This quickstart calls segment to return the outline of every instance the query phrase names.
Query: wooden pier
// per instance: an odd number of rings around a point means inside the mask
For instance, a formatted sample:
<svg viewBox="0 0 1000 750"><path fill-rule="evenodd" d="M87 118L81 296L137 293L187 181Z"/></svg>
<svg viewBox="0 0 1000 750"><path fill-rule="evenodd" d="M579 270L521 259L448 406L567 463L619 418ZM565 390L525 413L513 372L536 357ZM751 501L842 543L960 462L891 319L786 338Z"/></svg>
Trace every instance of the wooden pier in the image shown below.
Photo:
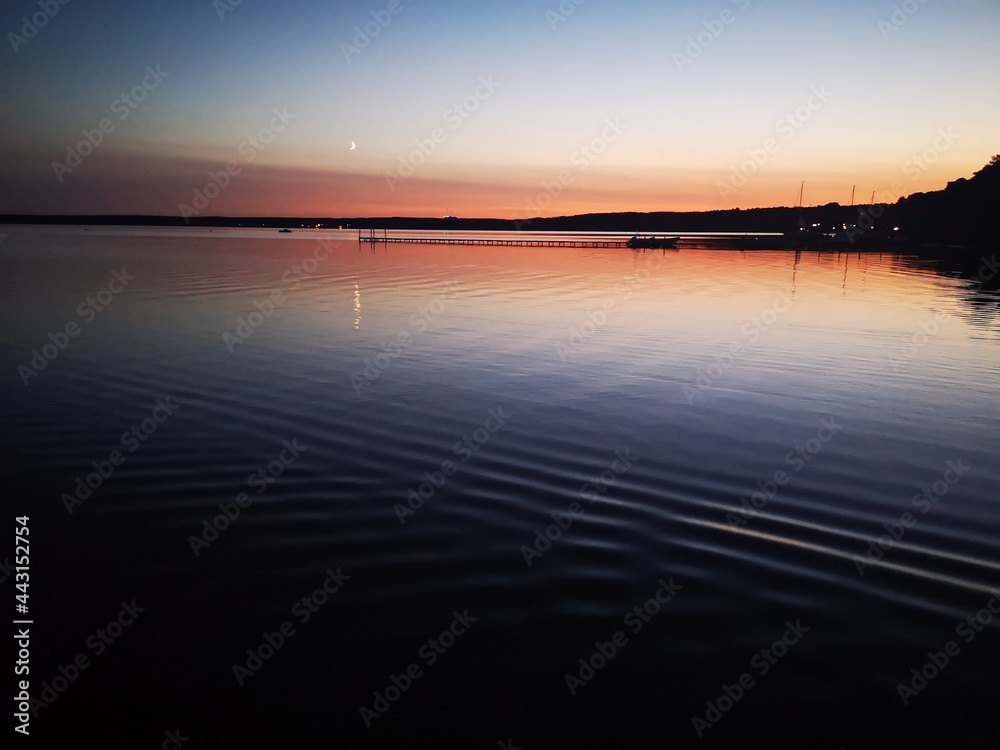
<svg viewBox="0 0 1000 750"><path fill-rule="evenodd" d="M524 239L453 237L393 237L386 234L378 235L371 229L368 234L364 234L359 230L359 243L388 243L463 245L496 246L539 247L606 248L628 248L628 239L589 240L585 239Z"/></svg>

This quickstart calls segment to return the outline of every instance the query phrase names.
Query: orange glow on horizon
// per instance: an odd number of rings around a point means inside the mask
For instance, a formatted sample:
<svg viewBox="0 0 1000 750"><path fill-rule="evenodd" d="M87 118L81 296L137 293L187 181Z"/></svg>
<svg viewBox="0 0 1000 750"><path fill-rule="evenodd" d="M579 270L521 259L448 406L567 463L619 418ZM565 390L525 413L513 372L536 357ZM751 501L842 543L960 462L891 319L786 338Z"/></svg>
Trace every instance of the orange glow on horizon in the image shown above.
<svg viewBox="0 0 1000 750"><path fill-rule="evenodd" d="M638 212L690 212L796 206L800 184L806 181L804 205L850 204L852 186L856 185L855 205L868 204L874 191L878 202L893 202L914 193L944 189L949 181L970 176L990 159L978 153L964 156L961 164L936 165L915 175L902 164L813 169L797 173L762 170L743 181L733 180L733 172L691 168L663 169L647 166L594 167L584 170L563 166L512 165L503 167L429 165L403 180L388 168L351 172L283 164L239 164L239 174L199 212L204 216L345 217L404 217L431 218L454 215L464 218L525 219L597 213ZM54 202L51 213L181 215L181 204L191 205L221 166L207 154L185 160L169 154L139 156L131 150L108 149L94 155L74 181L74 194L64 203ZM22 178L28 195L38 154L22 153L8 163L11 174ZM38 188L52 192L47 182Z"/></svg>

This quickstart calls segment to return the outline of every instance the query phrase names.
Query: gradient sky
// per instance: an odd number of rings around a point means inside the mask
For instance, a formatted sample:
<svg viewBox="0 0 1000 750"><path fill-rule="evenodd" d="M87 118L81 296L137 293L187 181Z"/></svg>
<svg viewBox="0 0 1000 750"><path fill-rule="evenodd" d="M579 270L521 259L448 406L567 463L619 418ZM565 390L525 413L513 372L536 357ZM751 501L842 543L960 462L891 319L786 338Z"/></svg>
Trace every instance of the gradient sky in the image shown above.
<svg viewBox="0 0 1000 750"><path fill-rule="evenodd" d="M1000 3L995 0L909 0L905 24L892 28L893 3L868 0L713 0L698 2L566 0L561 7L575 9L561 21L559 0L509 0L493 3L418 0L376 1L243 0L220 18L219 9L235 0L71 1L22 44L23 16L45 16L38 1L10 0L0 13L5 40L0 51L0 109L5 125L0 151L5 177L0 186L0 213L137 213L177 215L228 161L240 170L199 212L205 215L418 216L460 215L520 218L602 211L702 210L795 204L804 179L806 205L849 201L855 183L859 203L941 188L950 180L970 175L999 151L1000 95ZM53 166L105 117L115 129L60 182ZM732 21L682 70L675 57L726 10ZM124 117L119 98L144 82L147 65L170 74ZM245 140L270 126L275 108L295 116L250 162ZM348 61L342 44L353 44L356 27L375 23L372 12L392 19ZM400 181L399 166L438 128L439 144ZM764 159L744 183L735 188L729 179L754 149ZM798 109L809 118L795 127L778 122ZM460 120L451 108L465 101L477 108ZM921 166L911 160L927 151L934 163ZM813 88L830 92L825 102L812 98ZM500 84L489 94L479 83L485 79ZM596 139L600 155L581 151ZM760 152L771 137L773 153Z"/></svg>

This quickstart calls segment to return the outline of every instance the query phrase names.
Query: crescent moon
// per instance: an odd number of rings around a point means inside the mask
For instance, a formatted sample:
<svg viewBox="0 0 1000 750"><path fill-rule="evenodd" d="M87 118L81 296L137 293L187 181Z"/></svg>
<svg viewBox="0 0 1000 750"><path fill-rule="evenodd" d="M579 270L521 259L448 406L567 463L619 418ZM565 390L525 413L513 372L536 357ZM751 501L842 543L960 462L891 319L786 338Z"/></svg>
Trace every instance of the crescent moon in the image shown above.
<svg viewBox="0 0 1000 750"><path fill-rule="evenodd" d="M352 151L356 149L356 144L353 140L351 143L350 150L352 150Z"/></svg>

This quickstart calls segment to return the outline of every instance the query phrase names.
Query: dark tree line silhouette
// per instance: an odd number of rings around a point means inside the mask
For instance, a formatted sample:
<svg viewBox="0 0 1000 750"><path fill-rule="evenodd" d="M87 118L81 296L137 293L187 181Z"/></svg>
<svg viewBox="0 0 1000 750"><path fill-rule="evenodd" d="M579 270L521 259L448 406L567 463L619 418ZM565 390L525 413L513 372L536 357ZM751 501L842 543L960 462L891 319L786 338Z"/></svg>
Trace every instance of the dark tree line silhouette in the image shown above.
<svg viewBox="0 0 1000 750"><path fill-rule="evenodd" d="M915 245L928 244L984 248L995 244L998 233L997 215L1000 204L1000 154L971 177L954 180L943 190L910 195L894 203L868 206L845 206L837 203L803 208L783 207L690 212L626 212L526 219L477 218L345 217L192 217L191 226L267 227L272 228L307 226L391 229L529 231L583 231L658 234L677 232L736 232L743 233L786 232L804 224L817 224L824 229L855 225L878 230L900 226L900 234ZM180 216L99 216L9 215L0 217L0 223L185 226L185 222Z"/></svg>

